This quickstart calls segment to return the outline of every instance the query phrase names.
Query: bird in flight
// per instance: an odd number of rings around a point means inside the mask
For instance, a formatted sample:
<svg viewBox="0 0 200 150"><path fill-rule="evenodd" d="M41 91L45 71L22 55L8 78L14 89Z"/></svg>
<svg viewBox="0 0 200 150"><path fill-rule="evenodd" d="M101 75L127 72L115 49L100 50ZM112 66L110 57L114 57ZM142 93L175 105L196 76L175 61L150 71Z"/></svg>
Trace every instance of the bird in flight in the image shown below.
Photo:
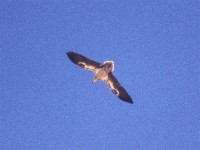
<svg viewBox="0 0 200 150"><path fill-rule="evenodd" d="M67 55L72 62L87 70L88 70L92 71L95 75L95 76L92 82L94 83L95 82L99 80L101 80L105 82L109 87L112 92L119 98L124 101L129 103L133 103L133 101L129 94L127 92L120 84L112 72L114 71L114 62L112 61L104 61L104 63L102 64L87 58L84 56L75 52L69 51L71 52L67 52Z"/></svg>

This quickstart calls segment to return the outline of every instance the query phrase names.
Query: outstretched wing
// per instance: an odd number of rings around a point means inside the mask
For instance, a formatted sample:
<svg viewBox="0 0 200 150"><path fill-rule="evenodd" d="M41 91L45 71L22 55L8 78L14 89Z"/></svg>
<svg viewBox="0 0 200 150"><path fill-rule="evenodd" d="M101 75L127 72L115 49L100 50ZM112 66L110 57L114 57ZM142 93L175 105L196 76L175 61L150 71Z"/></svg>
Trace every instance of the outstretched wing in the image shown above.
<svg viewBox="0 0 200 150"><path fill-rule="evenodd" d="M68 52L67 51L67 55L72 62L78 65L83 68L94 72L95 73L97 68L101 68L100 67L101 64L95 61L89 59L84 56L81 55L75 52L70 52L72 51Z"/></svg>
<svg viewBox="0 0 200 150"><path fill-rule="evenodd" d="M129 103L133 103L132 99L128 93L126 91L120 84L113 74L111 73L109 73L108 76L108 78L104 80L108 85L112 92L122 100Z"/></svg>

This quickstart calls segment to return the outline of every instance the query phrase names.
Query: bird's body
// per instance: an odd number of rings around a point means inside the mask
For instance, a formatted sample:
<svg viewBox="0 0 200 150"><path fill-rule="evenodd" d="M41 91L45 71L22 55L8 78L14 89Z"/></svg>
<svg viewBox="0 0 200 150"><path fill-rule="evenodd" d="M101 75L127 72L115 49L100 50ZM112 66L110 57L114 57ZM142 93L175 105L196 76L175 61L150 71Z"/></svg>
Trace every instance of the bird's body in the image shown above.
<svg viewBox="0 0 200 150"><path fill-rule="evenodd" d="M99 80L101 80L105 82L108 85L112 92L122 100L131 103L133 103L132 99L128 93L126 91L120 84L117 80L112 73L114 70L114 62L112 61L105 61L104 64L101 65L101 64L95 61L89 59L81 55L74 52L68 52L67 54L70 60L74 63L85 69L92 71L95 75L95 76L92 82L94 83L95 82Z"/></svg>
<svg viewBox="0 0 200 150"><path fill-rule="evenodd" d="M114 62L112 61L108 61L104 62L104 63L101 67L96 70L95 75L95 79L94 77L93 82L95 82L99 80L103 80L104 81L108 78L108 74L114 70Z"/></svg>

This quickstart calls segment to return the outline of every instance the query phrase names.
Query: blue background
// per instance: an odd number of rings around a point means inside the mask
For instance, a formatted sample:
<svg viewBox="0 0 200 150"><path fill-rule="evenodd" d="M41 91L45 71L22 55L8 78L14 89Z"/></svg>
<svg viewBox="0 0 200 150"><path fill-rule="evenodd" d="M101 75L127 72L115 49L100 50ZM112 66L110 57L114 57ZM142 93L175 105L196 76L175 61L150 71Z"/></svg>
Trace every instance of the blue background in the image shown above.
<svg viewBox="0 0 200 150"><path fill-rule="evenodd" d="M199 1L190 0L178 0L173 2L169 0L151 1L140 0L130 1L60 1L25 1L0 1L0 50L1 54L0 65L0 150L35 150L52 149L56 150L73 149L101 149L174 150L198 150L200 141L200 133L199 72L199 7ZM103 82L92 83L93 74L74 65L66 56L67 51L75 51L101 63L106 60L113 60L115 64L114 74L133 99L135 104L128 104L118 99Z"/></svg>

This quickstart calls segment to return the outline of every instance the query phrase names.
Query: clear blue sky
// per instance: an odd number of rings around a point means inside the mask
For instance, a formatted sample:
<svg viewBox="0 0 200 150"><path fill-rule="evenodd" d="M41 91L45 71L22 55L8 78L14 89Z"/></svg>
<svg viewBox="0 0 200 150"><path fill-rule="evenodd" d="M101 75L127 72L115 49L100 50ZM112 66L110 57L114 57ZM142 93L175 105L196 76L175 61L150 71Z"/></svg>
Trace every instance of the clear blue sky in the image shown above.
<svg viewBox="0 0 200 150"><path fill-rule="evenodd" d="M5 1L0 1L0 68L0 150L42 150L46 149L59 150L73 149L71 150L86 149L97 150L108 149L123 150L127 149L144 150L198 150L200 141L200 120L199 67L199 20L199 1L187 0L170 1L172 0L150 1L139 0L131 1L96 1L74 2L66 0L50 2L46 1ZM66 51L75 51L99 62L112 59L115 63L114 74L134 100L134 104L128 104L118 99L103 82L91 83L93 74L76 66L66 57Z"/></svg>

